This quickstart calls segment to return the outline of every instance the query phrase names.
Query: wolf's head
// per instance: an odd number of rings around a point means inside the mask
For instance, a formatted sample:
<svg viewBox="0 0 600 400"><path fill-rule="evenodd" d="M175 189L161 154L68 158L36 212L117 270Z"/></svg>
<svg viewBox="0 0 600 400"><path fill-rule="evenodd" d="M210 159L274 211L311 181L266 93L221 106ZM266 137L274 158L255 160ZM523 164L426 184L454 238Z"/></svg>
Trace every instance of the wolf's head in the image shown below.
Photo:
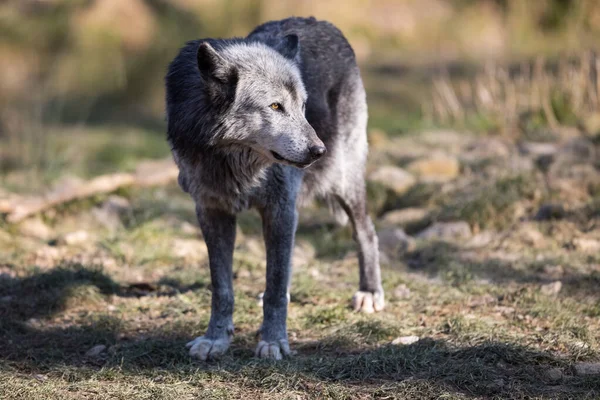
<svg viewBox="0 0 600 400"><path fill-rule="evenodd" d="M273 43L272 47L256 42L233 44L225 47L218 52L207 42L200 43L197 55L199 69L209 94L213 98L229 95L231 103L224 115L220 116L218 129L219 134L215 136L216 145L249 147L270 161L305 168L321 157L326 152L326 148L304 116L307 96L298 66L299 43L297 35L289 35Z"/></svg>

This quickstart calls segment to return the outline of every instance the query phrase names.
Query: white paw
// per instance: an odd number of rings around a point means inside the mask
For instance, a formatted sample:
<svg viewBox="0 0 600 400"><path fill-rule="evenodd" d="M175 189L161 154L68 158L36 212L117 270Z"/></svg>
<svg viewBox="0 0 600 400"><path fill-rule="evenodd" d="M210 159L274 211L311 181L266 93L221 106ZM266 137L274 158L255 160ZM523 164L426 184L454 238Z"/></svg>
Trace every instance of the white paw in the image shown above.
<svg viewBox="0 0 600 400"><path fill-rule="evenodd" d="M200 359L204 361L218 358L224 354L228 349L230 345L230 338L209 339L201 336L185 344L188 349L189 347L189 352L190 356Z"/></svg>
<svg viewBox="0 0 600 400"><path fill-rule="evenodd" d="M262 292L258 294L257 299L257 303L258 307L263 307L264 302L263 301L264 296L264 292ZM292 301L291 300L290 294L288 291L286 296L288 304Z"/></svg>
<svg viewBox="0 0 600 400"><path fill-rule="evenodd" d="M289 344L287 339L283 339L273 342L268 342L261 340L258 344L255 352L255 356L259 358L267 359L280 360L285 356L290 356L291 354Z"/></svg>
<svg viewBox="0 0 600 400"><path fill-rule="evenodd" d="M383 291L373 293L364 291L357 291L354 295L352 299L352 304L354 311L367 313L371 313L380 311L384 309L385 304Z"/></svg>

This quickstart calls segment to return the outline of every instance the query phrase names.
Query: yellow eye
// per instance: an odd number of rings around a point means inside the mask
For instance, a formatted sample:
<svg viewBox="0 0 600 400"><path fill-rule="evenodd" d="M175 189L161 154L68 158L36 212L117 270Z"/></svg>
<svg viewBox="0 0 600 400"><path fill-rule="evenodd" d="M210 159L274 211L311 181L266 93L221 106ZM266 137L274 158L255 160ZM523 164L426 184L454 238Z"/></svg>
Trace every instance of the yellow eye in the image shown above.
<svg viewBox="0 0 600 400"><path fill-rule="evenodd" d="M277 103L273 103L270 105L270 109L271 107L273 110L277 110L280 109L280 105Z"/></svg>

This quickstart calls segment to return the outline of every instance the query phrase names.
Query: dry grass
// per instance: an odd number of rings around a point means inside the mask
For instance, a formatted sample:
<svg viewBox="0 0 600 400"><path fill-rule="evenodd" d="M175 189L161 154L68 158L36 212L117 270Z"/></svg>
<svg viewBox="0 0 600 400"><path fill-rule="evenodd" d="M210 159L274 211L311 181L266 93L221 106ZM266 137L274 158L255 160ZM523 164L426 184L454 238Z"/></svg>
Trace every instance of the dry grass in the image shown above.
<svg viewBox="0 0 600 400"><path fill-rule="evenodd" d="M451 79L449 74L441 75L434 79L431 103L427 102L423 109L426 116L442 123L485 124L490 131L502 131L511 135L525 132L530 133L546 129L555 130L561 126L574 126L585 121L587 117L600 111L600 61L593 52L586 52L574 58L562 57L555 61L539 57L533 62L524 62L517 65L503 65L488 61L483 71L472 78Z"/></svg>

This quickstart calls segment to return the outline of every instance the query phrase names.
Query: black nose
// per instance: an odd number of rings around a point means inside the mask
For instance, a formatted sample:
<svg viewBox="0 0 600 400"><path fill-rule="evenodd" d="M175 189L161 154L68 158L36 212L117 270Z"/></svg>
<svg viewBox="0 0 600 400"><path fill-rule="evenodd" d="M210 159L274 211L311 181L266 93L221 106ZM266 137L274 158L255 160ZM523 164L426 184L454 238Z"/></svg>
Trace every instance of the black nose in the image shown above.
<svg viewBox="0 0 600 400"><path fill-rule="evenodd" d="M325 147L323 146L313 146L309 148L309 151L312 158L313 159L315 160L321 158L326 152L327 151Z"/></svg>

